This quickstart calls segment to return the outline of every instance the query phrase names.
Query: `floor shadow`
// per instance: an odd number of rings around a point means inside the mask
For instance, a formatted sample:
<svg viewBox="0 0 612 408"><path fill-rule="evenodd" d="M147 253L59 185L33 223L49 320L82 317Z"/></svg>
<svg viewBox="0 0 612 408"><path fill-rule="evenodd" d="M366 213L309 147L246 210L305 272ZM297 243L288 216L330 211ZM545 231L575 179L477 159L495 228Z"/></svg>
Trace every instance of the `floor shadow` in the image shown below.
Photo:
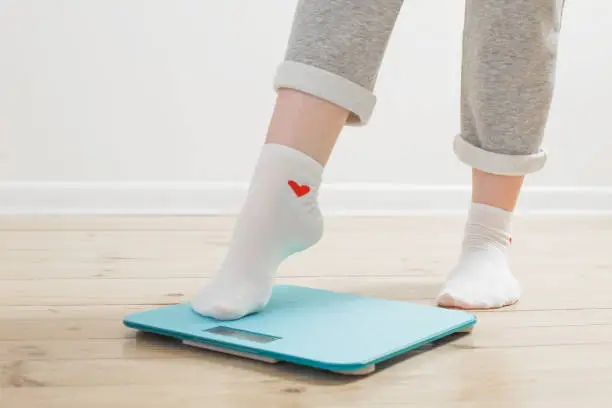
<svg viewBox="0 0 612 408"><path fill-rule="evenodd" d="M399 355L378 364L377 365L377 371L379 372L390 368L396 365L426 353L433 352L438 349L449 345L470 334L471 333L461 332L452 334L424 345L418 348Z"/></svg>

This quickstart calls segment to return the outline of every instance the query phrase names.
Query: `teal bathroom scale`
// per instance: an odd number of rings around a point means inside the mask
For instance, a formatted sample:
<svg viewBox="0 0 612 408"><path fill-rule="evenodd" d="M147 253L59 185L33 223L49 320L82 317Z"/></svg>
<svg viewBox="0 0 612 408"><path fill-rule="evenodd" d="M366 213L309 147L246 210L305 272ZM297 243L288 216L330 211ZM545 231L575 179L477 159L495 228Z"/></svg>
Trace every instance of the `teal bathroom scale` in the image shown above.
<svg viewBox="0 0 612 408"><path fill-rule="evenodd" d="M154 333L178 339L188 345L272 363L282 361L345 374L363 375L374 372L376 364L457 332L472 330L477 318L468 312L398 301L389 300L292 285L277 285L267 306L261 312L231 321L223 321L200 316L192 310L189 303L171 305L128 315L124 319L125 326L141 331Z"/></svg>

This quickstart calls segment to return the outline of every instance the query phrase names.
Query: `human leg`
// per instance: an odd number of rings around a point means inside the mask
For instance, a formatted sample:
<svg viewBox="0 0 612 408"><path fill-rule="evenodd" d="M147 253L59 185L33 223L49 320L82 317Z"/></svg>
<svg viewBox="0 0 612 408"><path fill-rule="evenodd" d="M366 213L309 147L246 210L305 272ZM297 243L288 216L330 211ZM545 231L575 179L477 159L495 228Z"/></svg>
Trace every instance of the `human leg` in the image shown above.
<svg viewBox="0 0 612 408"><path fill-rule="evenodd" d="M248 194L234 230L227 254L220 268L210 282L202 288L192 301L195 312L220 319L236 319L261 310L269 300L275 272L284 259L315 244L323 234L323 224L317 198L323 172L338 136L345 125L364 125L368 121L375 103L373 89L387 43L401 6L402 0L301 0L297 7L285 60L278 69L274 85L278 95L265 142L251 180Z"/></svg>
<svg viewBox="0 0 612 408"><path fill-rule="evenodd" d="M545 163L546 154L541 146L553 94L558 37L564 0L467 0L462 69L461 134L456 137L454 147L459 159L473 168L472 183L473 187L472 200L459 262L449 276L438 298L439 305L466 308L495 308L515 303L520 297L521 288L508 267L507 251L511 241L510 228L512 216L525 175L541 170Z"/></svg>

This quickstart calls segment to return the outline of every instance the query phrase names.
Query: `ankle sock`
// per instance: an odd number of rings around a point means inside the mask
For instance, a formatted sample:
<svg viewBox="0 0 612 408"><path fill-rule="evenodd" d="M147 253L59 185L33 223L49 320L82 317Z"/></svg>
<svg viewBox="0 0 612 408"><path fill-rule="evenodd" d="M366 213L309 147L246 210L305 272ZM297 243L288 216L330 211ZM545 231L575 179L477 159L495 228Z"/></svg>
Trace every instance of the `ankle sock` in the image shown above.
<svg viewBox="0 0 612 408"><path fill-rule="evenodd" d="M508 248L512 241L510 228L513 213L494 207L477 203L472 203L469 213L460 258L455 268L451 271L436 301L441 306L468 309L486 309L503 307L517 302L521 294L521 290L519 284L510 271L507 258Z"/></svg>
<svg viewBox="0 0 612 408"><path fill-rule="evenodd" d="M305 250L319 241L323 232L323 220L317 200L323 170L323 166L308 155L287 146L276 144L265 144L262 149L251 182L245 203L238 218L226 256L219 270L192 300L192 307L198 314L222 320L233 320L260 311L270 299L275 274L282 261L294 253Z"/></svg>

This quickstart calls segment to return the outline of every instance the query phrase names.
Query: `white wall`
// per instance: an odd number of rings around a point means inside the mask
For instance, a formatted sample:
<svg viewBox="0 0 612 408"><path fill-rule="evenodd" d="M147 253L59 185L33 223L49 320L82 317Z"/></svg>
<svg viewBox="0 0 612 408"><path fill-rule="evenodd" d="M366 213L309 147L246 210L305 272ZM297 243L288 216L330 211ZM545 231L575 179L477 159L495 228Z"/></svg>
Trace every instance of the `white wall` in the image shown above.
<svg viewBox="0 0 612 408"><path fill-rule="evenodd" d="M264 135L275 97L270 87L276 66L282 59L296 1L128 0L1 0L0 5L0 212L60 212L65 211L137 212L234 211L238 205ZM377 88L379 103L370 126L346 129L326 173L325 209L364 212L464 208L470 172L452 155L451 142L458 128L459 73L463 3L441 0L415 0L405 3L388 49ZM545 141L550 157L545 170L529 179L522 206L536 210L612 210L612 134L610 127L612 80L612 1L584 0L566 5L554 104Z"/></svg>

